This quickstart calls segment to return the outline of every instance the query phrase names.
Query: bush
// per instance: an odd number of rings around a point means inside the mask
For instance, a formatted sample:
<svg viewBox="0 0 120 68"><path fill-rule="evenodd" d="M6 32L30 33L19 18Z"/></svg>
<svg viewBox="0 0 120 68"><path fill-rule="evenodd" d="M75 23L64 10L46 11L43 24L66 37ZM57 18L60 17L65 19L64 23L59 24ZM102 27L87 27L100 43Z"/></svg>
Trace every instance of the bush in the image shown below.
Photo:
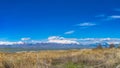
<svg viewBox="0 0 120 68"><path fill-rule="evenodd" d="M101 44L98 44L97 49L102 49L103 48Z"/></svg>
<svg viewBox="0 0 120 68"><path fill-rule="evenodd" d="M69 62L65 64L64 68L84 68L84 65L82 64L76 64L72 62Z"/></svg>
<svg viewBox="0 0 120 68"><path fill-rule="evenodd" d="M115 48L115 45L114 44L110 44L109 48Z"/></svg>

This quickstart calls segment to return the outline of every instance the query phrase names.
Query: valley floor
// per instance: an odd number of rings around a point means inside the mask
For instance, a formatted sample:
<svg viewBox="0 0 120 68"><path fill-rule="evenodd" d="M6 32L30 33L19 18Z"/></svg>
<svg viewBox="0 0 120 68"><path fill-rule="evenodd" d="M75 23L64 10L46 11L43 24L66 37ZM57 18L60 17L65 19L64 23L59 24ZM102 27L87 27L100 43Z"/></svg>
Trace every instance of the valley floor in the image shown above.
<svg viewBox="0 0 120 68"><path fill-rule="evenodd" d="M0 68L120 68L120 49L118 48L106 48L104 49L90 49L74 50L55 50L49 51L48 49L48 51L32 52L23 52L9 53L5 53L1 52L0 55Z"/></svg>

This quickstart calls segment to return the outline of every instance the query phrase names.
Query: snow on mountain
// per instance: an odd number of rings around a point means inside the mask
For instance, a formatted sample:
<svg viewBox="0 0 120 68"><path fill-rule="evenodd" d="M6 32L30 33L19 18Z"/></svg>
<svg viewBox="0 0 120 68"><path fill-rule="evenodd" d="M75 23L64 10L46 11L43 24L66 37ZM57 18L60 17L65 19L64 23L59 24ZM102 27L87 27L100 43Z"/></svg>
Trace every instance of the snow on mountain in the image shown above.
<svg viewBox="0 0 120 68"><path fill-rule="evenodd" d="M24 42L20 41L16 42L4 41L0 41L0 45L11 45L20 44L24 44Z"/></svg>
<svg viewBox="0 0 120 68"><path fill-rule="evenodd" d="M49 37L46 41L42 42L44 41L30 40L27 42L25 41L27 40L23 41L24 40L20 41L13 42L7 41L0 41L0 45L11 45L22 44L20 45L25 44L33 44L40 43L38 44L43 43L50 43L63 44L71 44L82 45L86 45L97 44L101 43L102 44L118 44L116 45L120 44L120 39L118 38L85 38L81 39L71 38L67 38L56 36L53 36Z"/></svg>
<svg viewBox="0 0 120 68"><path fill-rule="evenodd" d="M52 36L48 38L48 42L50 43L54 43L65 44L79 44L79 41L78 43L76 39L70 39L69 37L69 39L62 37L56 36Z"/></svg>

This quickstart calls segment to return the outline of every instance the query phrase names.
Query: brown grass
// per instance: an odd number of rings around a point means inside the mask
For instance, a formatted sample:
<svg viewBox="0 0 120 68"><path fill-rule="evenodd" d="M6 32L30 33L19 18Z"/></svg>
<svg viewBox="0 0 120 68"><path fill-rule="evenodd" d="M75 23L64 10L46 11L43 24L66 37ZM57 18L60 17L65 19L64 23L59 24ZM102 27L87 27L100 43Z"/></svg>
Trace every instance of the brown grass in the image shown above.
<svg viewBox="0 0 120 68"><path fill-rule="evenodd" d="M112 49L91 49L75 50L64 50L52 51L48 51L32 52L26 52L10 53L0 53L0 68L116 68L118 66L120 66L119 63L120 65L120 49L114 48L110 48ZM67 67L66 66L66 64L69 65L69 62L71 66Z"/></svg>

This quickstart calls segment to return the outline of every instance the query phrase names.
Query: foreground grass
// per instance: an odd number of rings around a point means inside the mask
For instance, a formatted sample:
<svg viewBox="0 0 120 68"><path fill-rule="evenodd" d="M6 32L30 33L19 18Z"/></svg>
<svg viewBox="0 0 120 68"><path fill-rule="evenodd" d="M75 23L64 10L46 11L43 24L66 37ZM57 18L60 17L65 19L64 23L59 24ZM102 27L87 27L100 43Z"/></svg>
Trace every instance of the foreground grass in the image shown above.
<svg viewBox="0 0 120 68"><path fill-rule="evenodd" d="M120 64L120 49L110 48L112 49L91 49L75 50L64 50L52 51L48 51L32 52L25 52L9 53L0 53L0 68L114 68L118 67L119 68Z"/></svg>

